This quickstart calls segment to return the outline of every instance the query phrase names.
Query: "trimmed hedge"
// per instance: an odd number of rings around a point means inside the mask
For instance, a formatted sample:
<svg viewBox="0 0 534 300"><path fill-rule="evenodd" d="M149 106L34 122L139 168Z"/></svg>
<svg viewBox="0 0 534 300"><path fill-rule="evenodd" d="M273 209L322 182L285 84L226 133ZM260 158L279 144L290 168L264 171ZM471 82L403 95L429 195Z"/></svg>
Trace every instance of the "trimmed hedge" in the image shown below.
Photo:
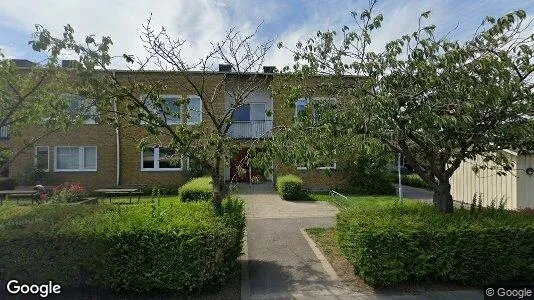
<svg viewBox="0 0 534 300"><path fill-rule="evenodd" d="M437 213L434 207L418 203L383 208L363 209L354 208L340 212L337 217L338 242L343 253L353 265L356 273L371 285L386 286L408 281L429 281L450 282L474 285L484 285L496 283L505 283L530 282L534 280L534 217L510 211L484 210L474 216L465 210L456 211L452 216Z"/></svg>
<svg viewBox="0 0 534 300"><path fill-rule="evenodd" d="M217 289L238 272L238 258L241 254L245 220L242 200L226 199L223 203L223 215L216 216L209 202L183 203L161 200L161 204L150 203L128 206L99 205L93 207L57 205L38 206L23 211L8 204L0 208L0 220L4 224L12 224L0 231L0 252L6 255L0 262L0 270L4 278L16 278L24 282L46 282L50 280L66 288L96 288L116 292L147 294L164 293L193 294Z"/></svg>
<svg viewBox="0 0 534 300"><path fill-rule="evenodd" d="M303 180L299 177L295 175L285 175L277 177L276 182L276 187L277 191L283 199L288 200L297 200L303 197L303 192L302 188L303 184Z"/></svg>
<svg viewBox="0 0 534 300"><path fill-rule="evenodd" d="M198 201L211 201L213 197L212 181L211 177L199 177L201 178L196 178L189 181L180 188L179 193L180 198L183 202Z"/></svg>

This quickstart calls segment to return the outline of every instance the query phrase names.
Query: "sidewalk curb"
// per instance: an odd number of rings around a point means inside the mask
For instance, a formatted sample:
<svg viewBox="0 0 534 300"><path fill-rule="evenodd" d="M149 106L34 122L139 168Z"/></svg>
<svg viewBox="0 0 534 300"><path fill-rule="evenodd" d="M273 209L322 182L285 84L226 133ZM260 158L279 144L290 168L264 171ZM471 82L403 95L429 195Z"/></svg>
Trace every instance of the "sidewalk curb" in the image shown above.
<svg viewBox="0 0 534 300"><path fill-rule="evenodd" d="M250 299L250 289L249 276L248 253L247 231L246 228L244 232L243 243L243 253L240 258L241 264L241 289L240 293L243 300Z"/></svg>
<svg viewBox="0 0 534 300"><path fill-rule="evenodd" d="M304 228L300 228L300 230L302 234L308 243L310 247L320 262L326 272L331 278L331 280L336 281L340 280L339 277L331 265L321 251L317 246L315 243L307 233Z"/></svg>

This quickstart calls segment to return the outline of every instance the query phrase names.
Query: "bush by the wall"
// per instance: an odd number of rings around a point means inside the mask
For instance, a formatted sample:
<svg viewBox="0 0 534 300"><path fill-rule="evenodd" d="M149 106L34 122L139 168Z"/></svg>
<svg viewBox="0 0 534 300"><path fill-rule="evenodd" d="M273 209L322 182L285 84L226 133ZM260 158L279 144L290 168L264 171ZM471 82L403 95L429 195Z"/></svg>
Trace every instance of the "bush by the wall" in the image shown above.
<svg viewBox="0 0 534 300"><path fill-rule="evenodd" d="M532 216L514 212L494 210L484 210L476 215L470 215L468 211L460 210L451 215L438 214L434 207L422 204L410 204L399 207L364 209L349 209L338 214L337 219L338 242L343 253L353 265L356 273L370 284L380 286L395 284L406 281L435 281L477 285L511 282L532 282L534 277L534 220Z"/></svg>
<svg viewBox="0 0 534 300"><path fill-rule="evenodd" d="M303 197L304 195L302 188L303 186L303 180L299 177L295 175L285 175L277 177L276 182L276 189L283 199L288 200L297 200Z"/></svg>
<svg viewBox="0 0 534 300"><path fill-rule="evenodd" d="M17 180L13 178L0 178L0 190L13 190L17 185Z"/></svg>
<svg viewBox="0 0 534 300"><path fill-rule="evenodd" d="M212 181L211 177L203 177L199 178L196 178L189 181L185 184L179 189L179 196L183 202L196 201L211 201L213 197Z"/></svg>
<svg viewBox="0 0 534 300"><path fill-rule="evenodd" d="M216 216L209 202L179 203L172 201L165 201L128 206L97 205L93 206L44 205L27 208L8 205L0 206L0 222L9 225L0 232L0 252L10 256L0 260L0 269L7 278L16 278L24 282L46 282L50 280L66 288L80 288L89 287L119 292L153 294L160 293L190 294L208 291L219 287L238 271L238 258L241 254L244 224L243 203L236 198L223 201L223 216Z"/></svg>

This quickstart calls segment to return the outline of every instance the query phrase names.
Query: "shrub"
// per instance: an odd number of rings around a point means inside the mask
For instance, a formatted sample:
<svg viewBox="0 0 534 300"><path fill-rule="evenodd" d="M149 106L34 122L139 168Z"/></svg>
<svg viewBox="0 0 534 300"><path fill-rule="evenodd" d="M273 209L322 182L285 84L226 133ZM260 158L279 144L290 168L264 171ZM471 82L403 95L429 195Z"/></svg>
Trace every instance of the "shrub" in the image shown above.
<svg viewBox="0 0 534 300"><path fill-rule="evenodd" d="M87 193L84 187L79 183L65 183L54 187L53 194L50 201L57 203L68 203L79 202Z"/></svg>
<svg viewBox="0 0 534 300"><path fill-rule="evenodd" d="M19 184L27 186L39 184L44 184L46 181L47 174L43 169L39 168L33 164L33 162L26 165L23 170L18 176L17 180Z"/></svg>
<svg viewBox="0 0 534 300"><path fill-rule="evenodd" d="M404 184L408 186L416 187L418 188L429 189L429 187L427 183L422 179L421 179L419 175L415 174L409 174L407 175L403 175L401 179L403 183Z"/></svg>
<svg viewBox="0 0 534 300"><path fill-rule="evenodd" d="M223 203L223 216L216 216L210 203L200 202L179 203L170 200L129 206L118 206L108 205L88 206L44 205L21 209L12 205L0 206L0 219L9 225L8 218L20 220L23 216L28 222L21 222L0 232L0 252L11 256L0 260L0 269L5 271L6 278L17 278L26 282L46 282L50 279L66 288L85 287L103 289L114 292L139 293L167 293L190 294L208 291L219 287L238 271L238 258L241 254L244 225L243 204L239 199L226 199Z"/></svg>
<svg viewBox="0 0 534 300"><path fill-rule="evenodd" d="M392 159L392 153L378 141L374 140L370 140L366 143L369 143L368 147L354 147L349 150L344 151L348 151L345 156L346 160L343 164L343 170L347 173L348 187L341 190L357 194L386 195L395 194L395 190L388 177L388 167L391 163Z"/></svg>
<svg viewBox="0 0 534 300"><path fill-rule="evenodd" d="M13 190L17 185L17 180L13 178L0 178L0 190Z"/></svg>
<svg viewBox="0 0 534 300"><path fill-rule="evenodd" d="M213 197L212 181L211 177L202 177L200 178L196 178L189 181L185 184L179 189L179 196L183 202L196 201L211 201Z"/></svg>
<svg viewBox="0 0 534 300"><path fill-rule="evenodd" d="M299 177L295 175L285 175L277 177L276 182L276 189L283 199L288 200L297 200L304 196L302 188L303 184L303 180Z"/></svg>
<svg viewBox="0 0 534 300"><path fill-rule="evenodd" d="M370 209L353 208L341 212L337 217L338 242L343 253L353 265L357 274L370 284L380 286L395 284L406 281L441 281L477 285L511 282L532 282L534 276L534 229L532 216L507 211L491 210L482 210L478 215L470 215L468 210L460 210L451 215L438 214L432 206L417 203Z"/></svg>

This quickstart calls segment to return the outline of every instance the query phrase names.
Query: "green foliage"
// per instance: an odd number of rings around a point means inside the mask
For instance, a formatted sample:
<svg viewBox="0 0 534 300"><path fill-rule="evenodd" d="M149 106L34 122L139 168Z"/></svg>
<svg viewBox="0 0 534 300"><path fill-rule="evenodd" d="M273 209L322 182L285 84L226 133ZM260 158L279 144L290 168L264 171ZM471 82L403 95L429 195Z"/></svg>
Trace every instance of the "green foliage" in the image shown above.
<svg viewBox="0 0 534 300"><path fill-rule="evenodd" d="M420 176L416 174L408 174L406 175L402 175L401 179L403 184L409 186L426 189L429 189L428 183L427 183L423 180L422 180Z"/></svg>
<svg viewBox="0 0 534 300"><path fill-rule="evenodd" d="M55 203L67 203L80 202L83 197L87 195L86 189L79 183L65 183L54 187L52 196L50 200Z"/></svg>
<svg viewBox="0 0 534 300"><path fill-rule="evenodd" d="M185 203L163 200L150 203L126 206L107 205L87 206L47 205L32 207L21 207L6 205L0 207L0 222L3 226L0 236L0 251L9 255L0 261L0 269L5 270L5 278L16 278L28 282L45 282L51 279L66 288L78 287L85 288L104 288L110 291L133 293L168 293L189 294L207 291L219 287L237 271L238 258L241 253L244 224L243 203L238 198L224 201L224 215L216 216L209 202Z"/></svg>
<svg viewBox="0 0 534 300"><path fill-rule="evenodd" d="M531 254L534 250L534 219L529 215L507 211L484 209L476 215L472 215L466 210L460 210L451 215L438 214L431 206L413 202L402 205L369 208L355 207L342 211L337 217L338 242L343 253L355 268L355 272L370 284L378 286L392 285L408 281L434 281L478 285L511 282L531 282L534 278L534 259Z"/></svg>
<svg viewBox="0 0 534 300"><path fill-rule="evenodd" d="M12 178L0 178L0 190L12 190L16 187L18 183L16 179Z"/></svg>
<svg viewBox="0 0 534 300"><path fill-rule="evenodd" d="M303 185L303 180L299 177L295 175L290 174L286 175L278 176L276 180L276 189L283 199L288 200L298 200L305 197L303 190L302 191Z"/></svg>
<svg viewBox="0 0 534 300"><path fill-rule="evenodd" d="M379 142L374 141L375 146L367 148L361 148L358 150L353 149L352 153L350 152L345 153L347 159L343 167L348 176L349 188L348 192L360 194L378 194L391 195L395 194L395 189L389 180L388 175L388 167L392 160L391 153L383 146Z"/></svg>
<svg viewBox="0 0 534 300"><path fill-rule="evenodd" d="M25 185L29 186L39 184L43 184L46 180L46 173L43 169L36 167L33 163L29 163L27 164L26 164L22 172L19 174L17 179L20 185Z"/></svg>
<svg viewBox="0 0 534 300"><path fill-rule="evenodd" d="M295 64L292 72L278 79L280 93L291 102L300 96L317 95L339 99L339 106L330 108L319 128L322 133L313 135L314 140L327 144L336 139L350 139L359 134L380 140L396 153L401 153L413 168L425 173L422 179L437 193L438 208L444 212L452 212L452 199L446 190L452 175L464 160L480 155L485 158L484 163L492 162L510 169L512 162L499 151L503 149L533 150L532 121L529 117L534 108L534 91L531 84L534 77L532 24L523 10L514 11L497 19L487 18L468 41L453 40L448 36L438 36L439 32L428 20L430 14L425 11L415 23L417 29L387 43L384 48L374 52L375 47L369 47L377 35L384 17L374 12L376 1L370 1L370 8L359 15L353 13L354 27L344 26L341 30L343 34L338 36L335 30L322 31L300 43L293 49ZM310 75L326 75L332 75L318 85L311 84ZM303 128L303 137L313 131ZM525 36L519 40L515 36Z"/></svg>
<svg viewBox="0 0 534 300"><path fill-rule="evenodd" d="M212 181L211 177L202 177L200 178L196 178L189 181L185 184L179 189L179 196L183 202L196 201L211 201L213 198L213 192Z"/></svg>

